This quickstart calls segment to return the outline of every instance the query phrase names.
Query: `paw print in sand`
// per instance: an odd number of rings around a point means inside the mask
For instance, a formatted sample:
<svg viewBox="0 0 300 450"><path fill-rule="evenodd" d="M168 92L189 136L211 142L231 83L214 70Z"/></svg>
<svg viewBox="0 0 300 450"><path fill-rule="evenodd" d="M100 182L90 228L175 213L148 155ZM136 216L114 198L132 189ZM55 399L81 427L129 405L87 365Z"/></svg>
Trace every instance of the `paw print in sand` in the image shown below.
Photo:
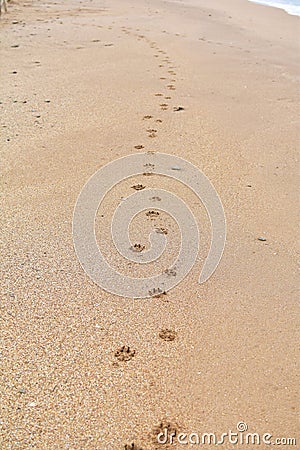
<svg viewBox="0 0 300 450"><path fill-rule="evenodd" d="M138 191L142 190L146 187L145 186L141 184L139 184L131 186L132 188Z"/></svg>
<svg viewBox="0 0 300 450"><path fill-rule="evenodd" d="M151 297L156 298L161 298L163 296L167 295L166 291L161 289L162 288L154 288L148 291L148 292Z"/></svg>
<svg viewBox="0 0 300 450"><path fill-rule="evenodd" d="M126 346L123 346L115 352L115 357L120 361L127 361L131 360L134 356L135 354L135 350L131 350L130 347Z"/></svg>
<svg viewBox="0 0 300 450"><path fill-rule="evenodd" d="M159 216L159 212L157 211L151 210L147 212L146 215L147 217L154 218Z"/></svg>
<svg viewBox="0 0 300 450"><path fill-rule="evenodd" d="M168 234L168 230L166 228L162 227L158 228L155 228L155 230L158 234L162 234L166 235Z"/></svg>
<svg viewBox="0 0 300 450"><path fill-rule="evenodd" d="M163 329L159 332L159 336L162 340L167 341L174 341L177 335L177 333L173 330L167 329Z"/></svg>
<svg viewBox="0 0 300 450"><path fill-rule="evenodd" d="M131 246L131 250L135 252L141 252L145 249L145 245L144 245L137 243L139 244L133 244L135 245Z"/></svg>
<svg viewBox="0 0 300 450"><path fill-rule="evenodd" d="M134 443L128 444L127 443L124 447L124 450L143 450L143 448L138 446L133 442Z"/></svg>
<svg viewBox="0 0 300 450"><path fill-rule="evenodd" d="M163 272L168 276L176 276L177 273L175 269L174 268L172 269L167 269Z"/></svg>

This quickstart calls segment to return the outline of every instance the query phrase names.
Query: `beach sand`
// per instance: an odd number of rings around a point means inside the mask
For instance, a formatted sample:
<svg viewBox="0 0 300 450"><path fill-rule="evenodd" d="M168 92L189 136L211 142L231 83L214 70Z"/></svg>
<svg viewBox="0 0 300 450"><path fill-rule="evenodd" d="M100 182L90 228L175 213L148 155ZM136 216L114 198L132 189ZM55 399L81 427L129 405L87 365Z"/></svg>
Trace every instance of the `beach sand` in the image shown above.
<svg viewBox="0 0 300 450"><path fill-rule="evenodd" d="M0 448L5 449L98 449L102 450L170 448L156 443L156 433L165 427L186 433L216 432L218 436L235 429L238 422L246 422L249 432L297 438L299 311L297 303L297 159L299 147L299 57L299 19L282 11L241 0L201 0L165 1L159 0L13 1L1 18L1 244L2 266L0 351ZM113 246L108 234L113 206L138 183L168 188L182 197L200 221L201 245L199 257L190 274L178 286L159 298L134 300L107 293L89 279L78 262L72 242L72 217L76 199L87 180L96 170L114 159L144 151L163 152L181 156L196 165L211 181L222 199L227 221L227 240L224 256L214 275L203 285L196 283L209 247L210 226L192 193L159 177L137 177L115 188L102 208L103 221L96 224L108 239L102 239L103 252L113 259ZM151 221L142 217L136 237L147 244L147 234L143 233ZM176 253L176 232L167 257ZM119 271L129 271L126 260L118 262ZM238 448L226 440L222 449ZM122 347L130 347L124 361ZM178 443L171 448L183 448Z"/></svg>

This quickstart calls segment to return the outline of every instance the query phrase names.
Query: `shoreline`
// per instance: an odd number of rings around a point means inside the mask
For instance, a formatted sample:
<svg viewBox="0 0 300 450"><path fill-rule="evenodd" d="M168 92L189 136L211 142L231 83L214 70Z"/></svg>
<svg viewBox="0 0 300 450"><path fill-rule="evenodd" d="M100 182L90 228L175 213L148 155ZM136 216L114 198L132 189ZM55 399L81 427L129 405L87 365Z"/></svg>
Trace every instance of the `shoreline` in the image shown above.
<svg viewBox="0 0 300 450"><path fill-rule="evenodd" d="M290 15L300 16L300 4L298 5L286 4L286 5L283 3L277 4L273 2L271 3L266 0L247 0L259 4L275 8L277 8L281 9Z"/></svg>

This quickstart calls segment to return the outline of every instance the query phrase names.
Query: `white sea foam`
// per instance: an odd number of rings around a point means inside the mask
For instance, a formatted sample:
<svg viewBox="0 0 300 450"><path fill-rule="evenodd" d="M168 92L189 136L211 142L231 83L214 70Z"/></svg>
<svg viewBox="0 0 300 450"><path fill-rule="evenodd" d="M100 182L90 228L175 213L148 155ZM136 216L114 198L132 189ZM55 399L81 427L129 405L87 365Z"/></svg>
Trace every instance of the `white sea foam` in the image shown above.
<svg viewBox="0 0 300 450"><path fill-rule="evenodd" d="M254 3L262 4L270 6L279 8L284 10L290 14L300 16L300 0L250 0L256 2Z"/></svg>

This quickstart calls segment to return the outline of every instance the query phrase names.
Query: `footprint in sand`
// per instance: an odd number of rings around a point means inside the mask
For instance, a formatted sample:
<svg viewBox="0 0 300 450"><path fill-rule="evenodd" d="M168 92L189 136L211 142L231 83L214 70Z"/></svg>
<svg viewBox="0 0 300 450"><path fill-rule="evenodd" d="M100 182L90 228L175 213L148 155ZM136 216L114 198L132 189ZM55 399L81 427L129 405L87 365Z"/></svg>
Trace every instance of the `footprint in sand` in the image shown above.
<svg viewBox="0 0 300 450"><path fill-rule="evenodd" d="M177 273L175 269L173 268L171 269L167 269L163 272L165 273L169 276L176 276Z"/></svg>
<svg viewBox="0 0 300 450"><path fill-rule="evenodd" d="M149 115L145 115L143 118L143 120L151 119L153 116Z"/></svg>
<svg viewBox="0 0 300 450"><path fill-rule="evenodd" d="M156 228L155 230L158 234L162 234L166 235L168 234L168 230L167 229L163 227L158 227L160 228Z"/></svg>
<svg viewBox="0 0 300 450"><path fill-rule="evenodd" d="M167 420L163 419L153 430L153 443L154 441L156 445L157 443L157 438L158 434L162 433L164 434L166 429L169 437L172 433L173 436L177 436L179 432L179 427L176 422L171 422Z"/></svg>
<svg viewBox="0 0 300 450"><path fill-rule="evenodd" d="M167 85L167 88L170 90L176 90L175 86L173 85Z"/></svg>
<svg viewBox="0 0 300 450"><path fill-rule="evenodd" d="M147 129L147 131L149 134L148 136L152 138L156 137L157 136L156 132L157 134L157 130L155 129Z"/></svg>
<svg viewBox="0 0 300 450"><path fill-rule="evenodd" d="M155 166L155 165L151 163L148 163L144 164L144 167L148 170L154 170Z"/></svg>
<svg viewBox="0 0 300 450"><path fill-rule="evenodd" d="M160 104L161 109L163 110L167 110L168 108L168 104Z"/></svg>
<svg viewBox="0 0 300 450"><path fill-rule="evenodd" d="M131 250L138 253L142 252L145 248L145 245L143 245L139 243L138 244L134 244L134 245L130 247Z"/></svg>
<svg viewBox="0 0 300 450"><path fill-rule="evenodd" d="M142 190L146 187L145 186L141 184L139 184L131 186L132 188L138 191Z"/></svg>
<svg viewBox="0 0 300 450"><path fill-rule="evenodd" d="M166 291L165 291L160 288L154 288L148 291L148 292L151 297L156 298L160 298L167 295Z"/></svg>
<svg viewBox="0 0 300 450"><path fill-rule="evenodd" d="M135 350L131 350L130 347L126 346L123 346L115 352L115 357L120 361L127 361L131 360L134 356L135 354Z"/></svg>
<svg viewBox="0 0 300 450"><path fill-rule="evenodd" d="M161 93L157 93L153 95L157 96L163 96L163 94Z"/></svg>
<svg viewBox="0 0 300 450"><path fill-rule="evenodd" d="M143 450L143 448L138 446L138 445L133 442L131 444L127 444L124 446L124 450Z"/></svg>
<svg viewBox="0 0 300 450"><path fill-rule="evenodd" d="M147 211L146 216L151 218L155 218L159 216L159 212L158 211L150 210L151 211Z"/></svg>
<svg viewBox="0 0 300 450"><path fill-rule="evenodd" d="M159 336L162 340L167 341L174 341L177 335L177 333L173 330L167 329L163 329L159 332Z"/></svg>
<svg viewBox="0 0 300 450"><path fill-rule="evenodd" d="M162 123L162 120L160 119L156 119L155 122L160 123Z"/></svg>
<svg viewBox="0 0 300 450"><path fill-rule="evenodd" d="M137 145L133 147L136 149L142 149L145 147L142 145Z"/></svg>

